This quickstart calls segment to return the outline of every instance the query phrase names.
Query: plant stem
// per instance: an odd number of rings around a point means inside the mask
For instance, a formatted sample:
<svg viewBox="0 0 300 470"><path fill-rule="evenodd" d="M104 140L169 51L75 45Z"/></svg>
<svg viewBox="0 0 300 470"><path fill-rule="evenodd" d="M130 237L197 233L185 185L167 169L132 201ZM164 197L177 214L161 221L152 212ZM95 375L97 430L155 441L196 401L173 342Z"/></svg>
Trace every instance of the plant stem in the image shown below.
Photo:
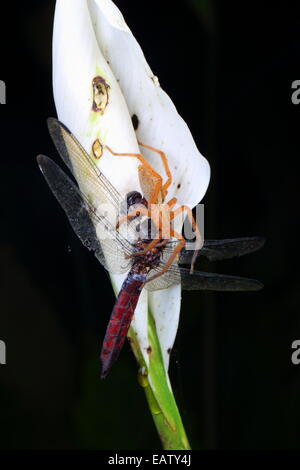
<svg viewBox="0 0 300 470"><path fill-rule="evenodd" d="M155 322L150 310L148 317L148 332L151 351L149 354L149 365L148 368L141 353L134 331L130 328L128 336L134 353L139 365L138 382L144 389L150 410L164 450L190 450L190 446L183 425L180 415L164 365L159 342L156 331Z"/></svg>

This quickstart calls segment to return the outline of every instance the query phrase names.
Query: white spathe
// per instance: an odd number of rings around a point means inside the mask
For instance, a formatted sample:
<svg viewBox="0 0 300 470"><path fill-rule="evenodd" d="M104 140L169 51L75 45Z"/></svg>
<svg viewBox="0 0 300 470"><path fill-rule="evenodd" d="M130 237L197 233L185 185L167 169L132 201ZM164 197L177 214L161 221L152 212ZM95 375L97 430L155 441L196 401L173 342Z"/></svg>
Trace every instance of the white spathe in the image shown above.
<svg viewBox="0 0 300 470"><path fill-rule="evenodd" d="M59 119L67 125L78 138L87 151L91 152L92 145L96 138L116 151L135 153L139 151L131 120L134 114L138 123L137 136L143 142L164 151L167 155L173 179L167 198L178 197L178 204L185 204L193 207L201 200L205 193L210 179L210 169L208 163L198 150L186 124L178 114L174 105L168 96L162 89L147 63L140 47L126 24L122 15L112 0L57 0L54 29L53 50L53 81L55 102ZM168 351L173 345L178 326L181 296L179 285L163 291L159 291L148 294L144 290L137 308L133 325L139 337L142 352L147 363L147 308L148 302L155 319L166 369L168 367L169 357ZM134 158L113 157L105 151L98 165L122 195L131 190L140 190L137 171L138 162ZM109 86L110 99L106 110L103 115L96 116L92 109L92 80L97 75L104 77ZM155 170L165 177L159 156L154 153L140 149ZM113 281L119 289L124 276L113 276Z"/></svg>
<svg viewBox="0 0 300 470"><path fill-rule="evenodd" d="M125 101L116 80L100 50L95 37L86 0L58 0L56 4L53 43L53 85L55 101L58 117L75 135L87 151L91 153L93 143L98 137L103 145L108 145L117 152L121 152L125 148L134 153L139 151L135 135ZM124 195L133 190L140 190L137 169L138 163L136 159L128 157L113 157L109 152L105 151L99 163L101 169L120 193ZM149 345L147 335L148 293L144 290L140 298L137 308L133 326L139 339L144 358L148 363L148 355L145 351ZM102 75L109 86L109 104L103 115L92 110L93 102L92 84L94 76ZM118 293L124 279L124 275L111 275L115 289ZM85 182L79 181L82 187Z"/></svg>

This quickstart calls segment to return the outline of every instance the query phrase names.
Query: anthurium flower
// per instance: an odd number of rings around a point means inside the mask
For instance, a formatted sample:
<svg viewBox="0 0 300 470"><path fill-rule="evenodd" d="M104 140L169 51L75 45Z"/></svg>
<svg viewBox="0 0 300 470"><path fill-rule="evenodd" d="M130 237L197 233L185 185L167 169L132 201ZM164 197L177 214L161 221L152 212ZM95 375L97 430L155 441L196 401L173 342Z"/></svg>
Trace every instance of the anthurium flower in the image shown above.
<svg viewBox="0 0 300 470"><path fill-rule="evenodd" d="M163 150L167 155L173 181L172 185L168 192L168 199L176 197L179 205L183 204L188 205L192 208L201 201L206 191L210 176L210 168L206 159L199 153L188 127L177 112L174 105L166 93L160 87L158 78L153 74L140 47L125 22L122 15L111 0L96 0L89 2L91 15L98 44L110 66L120 86L126 101L131 116L135 124L138 140L151 146ZM162 349L164 360L167 368L169 357L168 351L172 347L177 330L180 307L180 286L175 286L158 293L149 293L149 303L154 315ZM154 154L141 149L144 155L155 170L164 175L163 169L159 158Z"/></svg>
<svg viewBox="0 0 300 470"><path fill-rule="evenodd" d="M210 176L209 164L198 150L186 124L178 114L174 105L168 96L160 87L158 78L153 74L138 44L117 7L111 0L57 0L56 5L53 42L53 81L54 95L58 118L72 131L106 176L122 195L134 190L141 192L137 168L139 164L136 158L112 156L107 150L106 145L116 152L129 153L142 153L156 171L164 178L165 174L158 155L139 148L137 140L166 152L172 176L172 185L168 191L167 200L176 197L179 203L193 207L200 202L206 191ZM144 288L132 323L153 389L157 386L149 357L148 310L152 312L161 349L166 376L169 362L169 352L173 345L178 326L181 297L180 285L148 294ZM111 274L111 278L116 292L120 289L124 276ZM80 185L81 175L76 175Z"/></svg>

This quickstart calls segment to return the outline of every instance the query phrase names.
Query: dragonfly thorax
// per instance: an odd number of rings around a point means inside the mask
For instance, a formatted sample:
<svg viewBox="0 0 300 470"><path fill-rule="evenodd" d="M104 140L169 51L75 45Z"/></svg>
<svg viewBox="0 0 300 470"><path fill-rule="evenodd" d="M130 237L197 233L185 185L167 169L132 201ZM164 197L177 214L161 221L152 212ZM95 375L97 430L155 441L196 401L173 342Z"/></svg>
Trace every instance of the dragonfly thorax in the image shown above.
<svg viewBox="0 0 300 470"><path fill-rule="evenodd" d="M132 266L132 270L137 273L148 273L152 269L159 265L164 247L160 246L159 247L155 247L140 256L138 256ZM142 251L149 245L149 239L143 240L138 241L135 245L135 249L137 252Z"/></svg>

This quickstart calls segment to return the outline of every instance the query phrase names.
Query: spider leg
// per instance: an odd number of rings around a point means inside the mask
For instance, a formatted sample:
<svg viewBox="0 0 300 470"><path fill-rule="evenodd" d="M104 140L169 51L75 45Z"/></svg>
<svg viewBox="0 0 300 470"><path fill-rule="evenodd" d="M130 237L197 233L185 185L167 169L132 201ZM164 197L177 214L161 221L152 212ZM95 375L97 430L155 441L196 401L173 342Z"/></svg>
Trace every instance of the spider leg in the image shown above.
<svg viewBox="0 0 300 470"><path fill-rule="evenodd" d="M173 262L177 255L181 250L185 244L186 242L182 235L172 230L171 231L171 236L178 239L180 241L169 258L164 267L160 272L147 279L146 283L151 281L159 277L165 273L169 268Z"/></svg>
<svg viewBox="0 0 300 470"><path fill-rule="evenodd" d="M117 229L121 226L120 225L129 220L132 218L140 216L142 214L148 217L149 217L149 213L147 208L143 207L140 207L130 212L126 215L120 218L117 223L116 225L116 229Z"/></svg>
<svg viewBox="0 0 300 470"><path fill-rule="evenodd" d="M156 245L156 247L162 247L166 245L169 241L169 239L166 239Z"/></svg>
<svg viewBox="0 0 300 470"><path fill-rule="evenodd" d="M147 145L139 141L138 142L138 143L141 147L146 148L154 152L159 154L161 157L164 168L167 176L167 181L163 184L162 188L164 192L165 196L168 188L171 185L172 181L172 177L167 158L165 153L164 152L153 147Z"/></svg>
<svg viewBox="0 0 300 470"><path fill-rule="evenodd" d="M170 238L162 239L162 224L160 211L152 217L150 217L152 221L155 225L158 232L158 237L154 239L148 244L146 245L144 249L138 252L132 254L126 257L127 258L132 258L138 256L143 255L157 247L161 247L165 246L168 242Z"/></svg>
<svg viewBox="0 0 300 470"><path fill-rule="evenodd" d="M155 212L151 217L151 209L150 212L148 216L149 218L155 226L156 228L156 233L158 233L158 236L148 243L143 250L140 251L127 256L127 258L130 258L138 256L145 254L149 251L156 247L156 245L161 246L160 242L162 238L161 233L161 225L160 212Z"/></svg>
<svg viewBox="0 0 300 470"><path fill-rule="evenodd" d="M162 187L162 179L160 175L156 172L155 171L147 161L141 154L131 153L119 153L115 152L108 146L106 146L107 149L112 155L117 156L135 157L136 158L140 161L142 165L141 167L145 169L152 179L156 180L155 186L151 194L148 198L148 203L152 204L157 202L158 196L161 191Z"/></svg>
<svg viewBox="0 0 300 470"><path fill-rule="evenodd" d="M149 251L154 249L152 248L157 248L165 246L169 241L169 239L166 239L161 242L160 243L160 239L155 239L157 240L154 240L146 246L146 248L142 251L135 253L131 255L128 255L128 259L129 258L140 255L146 254Z"/></svg>
<svg viewBox="0 0 300 470"><path fill-rule="evenodd" d="M106 147L111 154L115 156L119 156L134 157L138 159L142 164L149 172L151 174L160 178L161 178L159 174L156 172L155 171L147 161L141 154L131 153L117 153L112 150L109 146L106 146Z"/></svg>
<svg viewBox="0 0 300 470"><path fill-rule="evenodd" d="M127 256L126 258L131 258L142 255L146 254L149 251L153 250L156 246L160 246L159 242L160 240L161 239L156 239L154 240L153 240L148 244L146 246L142 251L136 252L132 254Z"/></svg>
<svg viewBox="0 0 300 470"><path fill-rule="evenodd" d="M199 230L191 210L188 206L183 205L171 213L171 219L173 219L178 215L181 213L186 212L191 224L196 237L196 245L200 248L198 248L194 251L191 263L191 268L190 273L192 274L194 270L194 267L197 257L202 246L202 237Z"/></svg>
<svg viewBox="0 0 300 470"><path fill-rule="evenodd" d="M177 199L178 198L174 197L171 199L166 203L169 207L170 208L171 208L176 204L177 200Z"/></svg>

